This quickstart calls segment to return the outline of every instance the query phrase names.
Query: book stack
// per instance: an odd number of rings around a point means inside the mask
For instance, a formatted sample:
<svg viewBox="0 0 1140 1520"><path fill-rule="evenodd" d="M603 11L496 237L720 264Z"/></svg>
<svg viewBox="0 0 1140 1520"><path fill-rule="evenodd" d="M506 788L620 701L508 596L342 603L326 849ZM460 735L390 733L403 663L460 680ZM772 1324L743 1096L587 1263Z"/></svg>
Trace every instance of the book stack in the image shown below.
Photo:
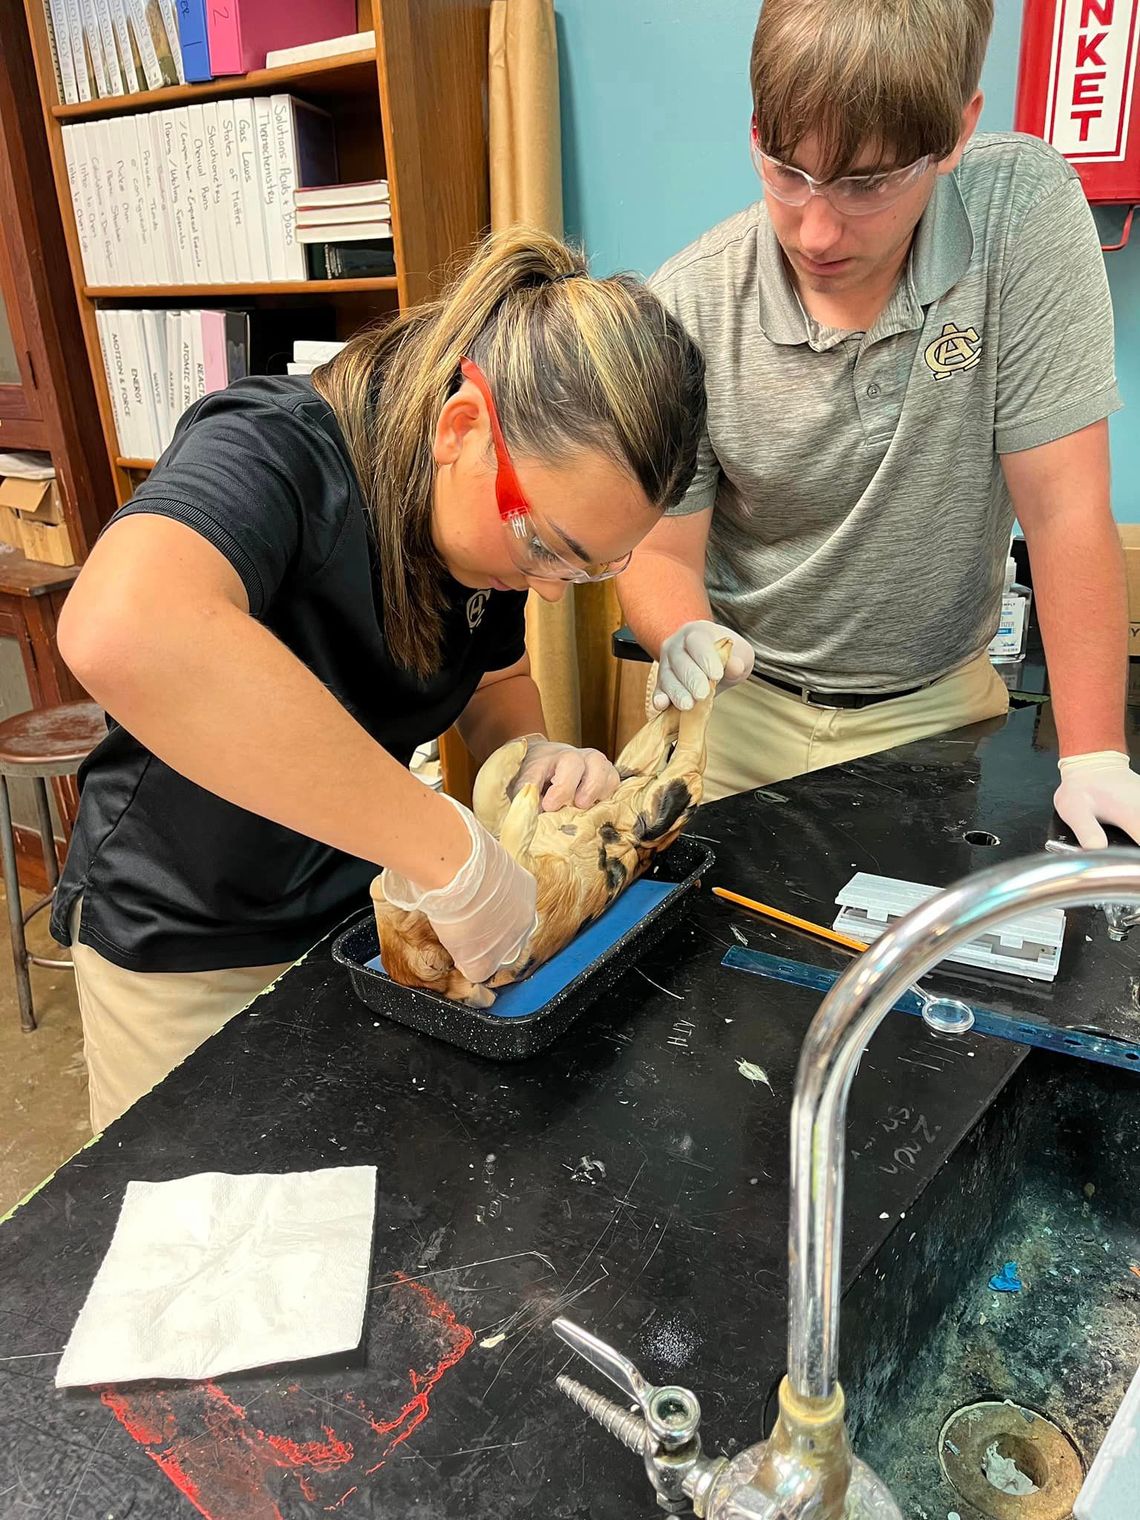
<svg viewBox="0 0 1140 1520"><path fill-rule="evenodd" d="M386 179L348 184L318 184L306 181L294 193L297 241L308 249L310 274L313 278L330 279L395 275L395 265L389 188Z"/></svg>
<svg viewBox="0 0 1140 1520"><path fill-rule="evenodd" d="M277 68L375 49L375 30L366 30L341 36L328 37L323 40L308 42L298 46L275 48L266 53L265 68Z"/></svg>
<svg viewBox="0 0 1140 1520"><path fill-rule="evenodd" d="M294 191L316 176L336 175L334 126L328 114L287 94L266 97L216 101L63 126L62 139L86 282L92 286L268 283L307 279L309 266L297 234Z"/></svg>
<svg viewBox="0 0 1140 1520"><path fill-rule="evenodd" d="M352 32L356 16L355 0L232 0L208 7L205 0L42 0L60 101L71 103L124 95L264 68L272 51L277 65L375 45Z"/></svg>
<svg viewBox="0 0 1140 1520"><path fill-rule="evenodd" d="M220 390L249 370L249 313L238 311L208 310L100 310L95 314L112 403L120 454L131 459L156 460L171 441L177 422L186 409L211 391Z"/></svg>
<svg viewBox="0 0 1140 1520"><path fill-rule="evenodd" d="M345 346L343 341L329 340L297 339L293 345L293 358L287 362L286 370L289 375L309 375L316 368L333 358Z"/></svg>
<svg viewBox="0 0 1140 1520"><path fill-rule="evenodd" d="M286 0L231 0L226 4L203 4L206 10L210 66L214 74L240 74L266 67L268 51L290 49L353 32L356 21L356 0Z"/></svg>
<svg viewBox="0 0 1140 1520"><path fill-rule="evenodd" d="M157 89L186 82L178 40L177 7L181 0L43 0L59 98L67 104Z"/></svg>

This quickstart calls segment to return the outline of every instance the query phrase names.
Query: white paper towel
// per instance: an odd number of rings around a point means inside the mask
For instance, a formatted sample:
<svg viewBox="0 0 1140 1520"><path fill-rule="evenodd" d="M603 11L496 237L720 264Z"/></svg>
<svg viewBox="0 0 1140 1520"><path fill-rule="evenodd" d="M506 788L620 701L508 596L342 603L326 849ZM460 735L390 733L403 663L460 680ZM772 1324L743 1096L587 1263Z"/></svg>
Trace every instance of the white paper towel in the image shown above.
<svg viewBox="0 0 1140 1520"><path fill-rule="evenodd" d="M165 1183L129 1182L112 1242L78 1318L56 1374L58 1387L153 1378L201 1379L243 1369L346 1351L358 1345L362 1331L372 1242L376 1167L356 1166L277 1175L204 1173Z"/></svg>

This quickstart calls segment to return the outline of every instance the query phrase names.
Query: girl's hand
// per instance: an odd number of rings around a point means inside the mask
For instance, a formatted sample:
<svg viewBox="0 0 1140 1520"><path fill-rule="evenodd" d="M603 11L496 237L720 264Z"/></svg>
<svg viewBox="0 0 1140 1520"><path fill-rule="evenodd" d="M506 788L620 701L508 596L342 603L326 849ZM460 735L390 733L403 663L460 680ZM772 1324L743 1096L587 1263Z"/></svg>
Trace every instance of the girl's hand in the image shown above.
<svg viewBox="0 0 1140 1520"><path fill-rule="evenodd" d="M446 798L462 816L471 841L471 852L450 883L433 891L425 891L389 868L382 873L383 894L394 907L423 912L458 969L473 983L487 982L499 969L516 962L537 926L535 877L518 864L469 811L453 798Z"/></svg>
<svg viewBox="0 0 1140 1520"><path fill-rule="evenodd" d="M525 783L538 786L544 811L552 811L569 806L585 809L611 796L619 784L620 778L616 769L603 753L593 748L580 748L549 740L538 734L527 735L528 748L525 759L508 793L513 797Z"/></svg>

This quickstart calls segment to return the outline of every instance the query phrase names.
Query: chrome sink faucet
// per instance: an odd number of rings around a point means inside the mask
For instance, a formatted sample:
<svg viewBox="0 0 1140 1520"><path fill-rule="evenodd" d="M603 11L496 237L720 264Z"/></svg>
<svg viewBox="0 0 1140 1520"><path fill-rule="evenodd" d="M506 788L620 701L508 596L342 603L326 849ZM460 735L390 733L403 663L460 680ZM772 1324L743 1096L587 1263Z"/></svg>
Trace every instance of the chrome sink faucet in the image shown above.
<svg viewBox="0 0 1140 1520"><path fill-rule="evenodd" d="M1140 922L1140 848L1028 857L981 872L938 894L890 927L845 973L824 1000L806 1035L798 1066L791 1118L788 1369L779 1390L779 1413L771 1436L728 1460L703 1456L699 1438L700 1409L694 1394L683 1388L653 1389L622 1355L566 1320L556 1322L556 1333L641 1407L631 1413L567 1377L558 1379L562 1390L628 1447L642 1454L661 1509L677 1514L689 1505L705 1520L903 1520L885 1485L851 1450L844 1419L844 1396L838 1380L842 1218L847 1100L859 1059L878 1026L901 994L955 948L1029 909L1115 904Z"/></svg>
<svg viewBox="0 0 1140 1520"><path fill-rule="evenodd" d="M1140 923L1140 908L1122 903L1105 902L1098 905L1105 917L1109 938L1118 942L1125 940L1129 929ZM1045 844L1046 851L1052 854L1069 856L1087 853L1080 846L1060 840L1050 839Z"/></svg>
<svg viewBox="0 0 1140 1520"><path fill-rule="evenodd" d="M1109 938L1115 941L1124 941L1130 928L1140 924L1140 908L1127 906L1123 904L1106 904L1101 905L1106 920Z"/></svg>

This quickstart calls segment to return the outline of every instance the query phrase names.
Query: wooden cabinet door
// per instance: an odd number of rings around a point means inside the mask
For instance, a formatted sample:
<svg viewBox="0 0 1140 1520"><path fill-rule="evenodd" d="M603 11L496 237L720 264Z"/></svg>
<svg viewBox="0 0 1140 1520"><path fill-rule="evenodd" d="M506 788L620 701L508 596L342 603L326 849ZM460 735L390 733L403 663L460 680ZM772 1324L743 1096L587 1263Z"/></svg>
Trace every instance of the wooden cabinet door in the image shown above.
<svg viewBox="0 0 1140 1520"><path fill-rule="evenodd" d="M22 289L18 256L14 257L7 244L4 228L0 224L0 448L47 448L47 437L23 314L23 302L31 293Z"/></svg>

